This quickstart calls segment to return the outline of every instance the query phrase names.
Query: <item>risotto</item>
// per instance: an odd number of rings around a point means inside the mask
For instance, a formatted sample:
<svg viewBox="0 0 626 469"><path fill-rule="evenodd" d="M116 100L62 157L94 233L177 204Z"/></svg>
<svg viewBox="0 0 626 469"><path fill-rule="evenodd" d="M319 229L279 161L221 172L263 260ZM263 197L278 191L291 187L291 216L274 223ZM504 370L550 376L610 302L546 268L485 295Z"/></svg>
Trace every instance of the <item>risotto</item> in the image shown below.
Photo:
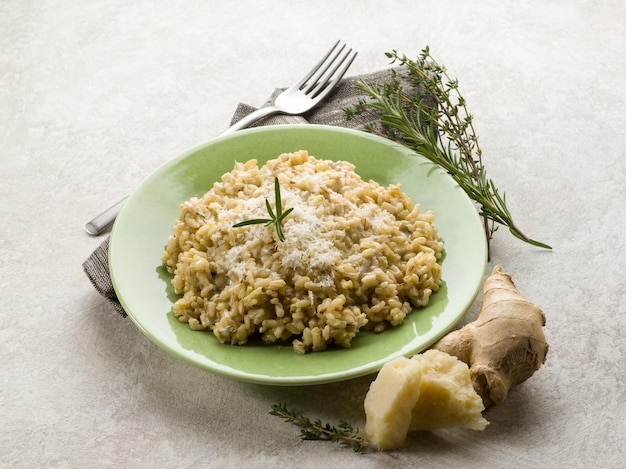
<svg viewBox="0 0 626 469"><path fill-rule="evenodd" d="M443 248L431 212L423 213L396 184L386 188L373 181L365 182L350 163L316 159L305 151L280 155L259 168L256 160L237 164L201 198L194 197L180 205L180 213L161 259L173 276L172 283L177 294L182 295L173 306L175 316L194 330L209 330L223 343L243 345L252 337L259 336L266 345L291 341L295 352L302 353L325 350L330 344L347 348L360 330L382 331L387 327L400 325L413 308L427 305L431 295L441 285L441 267L439 263ZM283 210L294 208L282 222L284 241L280 241L273 227L262 224L233 227L246 219L268 217L266 200L274 207L274 178L279 180Z"/></svg>

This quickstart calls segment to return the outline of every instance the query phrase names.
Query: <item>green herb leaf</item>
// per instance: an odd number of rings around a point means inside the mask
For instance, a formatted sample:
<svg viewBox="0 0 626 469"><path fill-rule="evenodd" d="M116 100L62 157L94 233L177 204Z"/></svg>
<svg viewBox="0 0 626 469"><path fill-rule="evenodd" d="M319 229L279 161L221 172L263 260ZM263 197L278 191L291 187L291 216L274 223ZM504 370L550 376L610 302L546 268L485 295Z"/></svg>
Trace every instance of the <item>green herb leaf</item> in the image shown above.
<svg viewBox="0 0 626 469"><path fill-rule="evenodd" d="M276 217L272 209L268 200L269 199L265 199L265 203L267 211L271 218L272 223L276 218Z"/></svg>
<svg viewBox="0 0 626 469"><path fill-rule="evenodd" d="M260 224L270 224L274 221L270 219L250 219L238 223L232 226L235 227L240 227L249 225Z"/></svg>
<svg viewBox="0 0 626 469"><path fill-rule="evenodd" d="M281 216L282 212L282 204L280 188L279 181L277 177L275 177L274 182L275 199L276 211L278 216ZM268 205L268 210L271 214L270 208L269 210L269 203ZM272 218L274 218L272 215Z"/></svg>
<svg viewBox="0 0 626 469"><path fill-rule="evenodd" d="M278 217L277 216L276 222L278 223L282 222L283 219L292 212L294 208L292 208L294 207L290 208L284 212Z"/></svg>

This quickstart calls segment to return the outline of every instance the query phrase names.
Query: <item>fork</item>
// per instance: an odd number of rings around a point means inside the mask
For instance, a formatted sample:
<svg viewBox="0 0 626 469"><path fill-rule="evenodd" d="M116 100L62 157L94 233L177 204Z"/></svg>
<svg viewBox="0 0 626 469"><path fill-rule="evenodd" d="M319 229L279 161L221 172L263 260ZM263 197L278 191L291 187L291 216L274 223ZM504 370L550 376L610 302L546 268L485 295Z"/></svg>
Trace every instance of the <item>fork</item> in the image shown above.
<svg viewBox="0 0 626 469"><path fill-rule="evenodd" d="M291 115L297 115L302 114L312 109L326 97L344 75L358 53L349 48L346 52L346 45L341 45L339 40L317 64L313 69L298 82L277 96L273 105L258 109L240 120L224 131L222 135L242 129L267 116L280 113Z"/></svg>
<svg viewBox="0 0 626 469"><path fill-rule="evenodd" d="M238 121L219 135L225 135L247 127L267 116L281 113L291 115L297 115L302 114L314 108L331 92L345 74L358 53L350 48L346 50L346 45L337 41L321 60L298 82L277 96L273 105L260 108ZM119 202L92 219L85 225L85 229L89 235L96 236L102 233L111 226L125 202L126 197Z"/></svg>

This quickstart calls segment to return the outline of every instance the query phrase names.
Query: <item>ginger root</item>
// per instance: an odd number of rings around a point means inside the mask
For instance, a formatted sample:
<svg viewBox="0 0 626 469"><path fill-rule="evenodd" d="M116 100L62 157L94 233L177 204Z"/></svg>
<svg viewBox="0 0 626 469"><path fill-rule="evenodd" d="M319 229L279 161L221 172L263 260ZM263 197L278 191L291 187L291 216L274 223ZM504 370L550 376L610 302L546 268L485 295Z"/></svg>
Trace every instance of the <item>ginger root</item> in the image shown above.
<svg viewBox="0 0 626 469"><path fill-rule="evenodd" d="M492 273L483 284L483 302L478 318L461 329L450 333L434 344L432 348L453 355L468 365L474 389L482 398L485 407L496 405L504 401L510 389L528 379L545 362L548 346L542 328L545 324L545 316L539 307L525 299L516 288L509 274L505 273L500 266L495 266Z"/></svg>

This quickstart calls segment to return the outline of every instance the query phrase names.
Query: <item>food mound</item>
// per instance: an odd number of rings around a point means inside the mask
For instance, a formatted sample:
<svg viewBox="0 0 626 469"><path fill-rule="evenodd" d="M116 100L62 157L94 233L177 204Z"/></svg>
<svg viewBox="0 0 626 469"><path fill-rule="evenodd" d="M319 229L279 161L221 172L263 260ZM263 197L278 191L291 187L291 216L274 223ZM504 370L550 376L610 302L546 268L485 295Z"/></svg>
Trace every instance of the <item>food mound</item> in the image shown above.
<svg viewBox="0 0 626 469"><path fill-rule="evenodd" d="M395 184L385 188L373 181L364 182L350 163L321 160L301 151L282 155L259 168L256 160L237 164L201 198L194 197L180 205L180 215L161 258L170 273L175 291L183 296L172 306L175 316L194 330L210 330L222 343L245 344L251 336L259 335L267 345L291 340L297 353L325 350L330 344L348 348L360 329L382 332L388 325L399 326L414 307L427 306L431 294L440 287L442 243L439 239L432 212L423 213ZM248 219L268 217L268 206L275 207L275 176L278 180L283 210L294 208L282 221L283 242L272 225L259 224L237 227L232 226Z"/></svg>

